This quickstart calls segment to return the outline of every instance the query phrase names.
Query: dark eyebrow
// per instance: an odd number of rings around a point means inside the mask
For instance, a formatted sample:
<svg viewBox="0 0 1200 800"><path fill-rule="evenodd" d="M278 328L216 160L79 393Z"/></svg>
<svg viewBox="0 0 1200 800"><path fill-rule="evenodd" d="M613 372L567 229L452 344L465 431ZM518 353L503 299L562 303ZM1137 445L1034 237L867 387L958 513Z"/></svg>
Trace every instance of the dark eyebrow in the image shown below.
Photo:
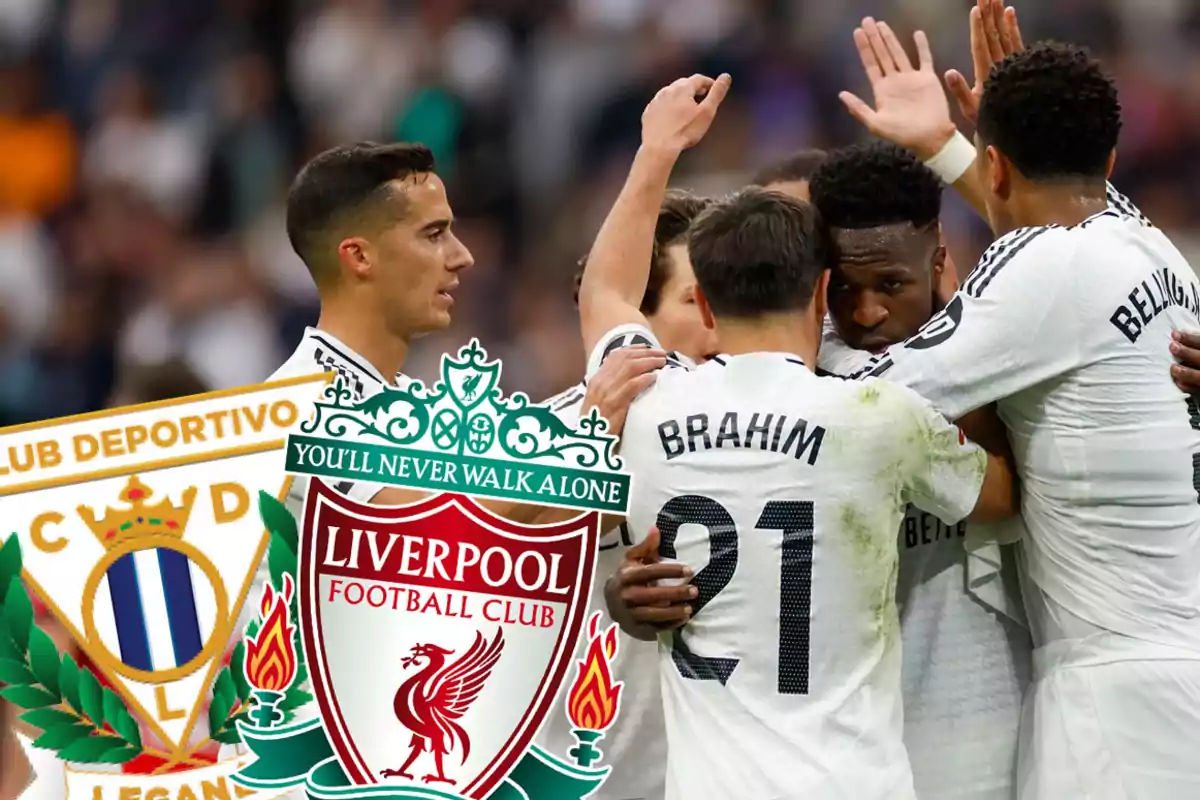
<svg viewBox="0 0 1200 800"><path fill-rule="evenodd" d="M419 231L423 233L432 231L449 229L454 221L450 218L440 218L432 221L423 226Z"/></svg>

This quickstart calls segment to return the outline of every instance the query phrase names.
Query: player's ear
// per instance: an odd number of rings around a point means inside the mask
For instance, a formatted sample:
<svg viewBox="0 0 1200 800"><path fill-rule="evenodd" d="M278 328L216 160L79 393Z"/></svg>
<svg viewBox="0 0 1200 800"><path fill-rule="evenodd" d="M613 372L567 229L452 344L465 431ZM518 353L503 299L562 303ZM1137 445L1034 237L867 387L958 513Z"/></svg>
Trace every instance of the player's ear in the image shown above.
<svg viewBox="0 0 1200 800"><path fill-rule="evenodd" d="M1011 166L1005 157L992 145L988 145L986 150L987 166L987 181L990 191L1003 199L1007 199L1011 186Z"/></svg>
<svg viewBox="0 0 1200 800"><path fill-rule="evenodd" d="M344 238L339 244L337 251L338 261L341 267L356 277L361 279L369 277L372 271L374 253L370 243L359 237Z"/></svg>
<svg viewBox="0 0 1200 800"><path fill-rule="evenodd" d="M831 275L831 270L827 268L820 273L817 281L814 293L812 306L815 312L816 319L823 322L828 310L828 306L827 293Z"/></svg>
<svg viewBox="0 0 1200 800"><path fill-rule="evenodd" d="M1106 170L1106 179L1110 179L1114 169L1117 157L1117 150L1114 148L1110 153L1107 161Z"/></svg>
<svg viewBox="0 0 1200 800"><path fill-rule="evenodd" d="M705 295L698 285L694 288L696 302L704 327L711 330L716 328L716 321L709 303Z"/></svg>

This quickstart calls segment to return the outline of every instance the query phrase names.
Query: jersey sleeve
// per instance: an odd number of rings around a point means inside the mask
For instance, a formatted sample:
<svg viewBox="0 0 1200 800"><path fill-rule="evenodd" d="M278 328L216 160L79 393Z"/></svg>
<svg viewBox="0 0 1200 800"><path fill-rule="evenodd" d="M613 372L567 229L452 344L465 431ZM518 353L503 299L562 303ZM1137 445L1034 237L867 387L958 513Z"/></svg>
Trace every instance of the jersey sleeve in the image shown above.
<svg viewBox="0 0 1200 800"><path fill-rule="evenodd" d="M653 332L644 325L636 323L626 323L612 329L600 339L590 355L588 361L585 383L593 377L610 354L624 347L641 345L657 349L663 349ZM690 359L675 351L667 352L667 367L693 369L696 365Z"/></svg>
<svg viewBox="0 0 1200 800"><path fill-rule="evenodd" d="M590 379L599 369L609 354L623 347L641 345L661 350L661 346L653 333L647 326L636 323L626 323L613 328L600 339L589 355L586 374L586 379Z"/></svg>
<svg viewBox="0 0 1200 800"><path fill-rule="evenodd" d="M914 390L953 421L976 409L1069 371L1082 362L1086 336L1080 332L1071 284L1074 239L1061 228L1051 227L1016 230L993 244L946 307L927 322L914 336L876 357L854 377L881 377Z"/></svg>
<svg viewBox="0 0 1200 800"><path fill-rule="evenodd" d="M901 394L911 426L900 441L905 469L903 493L907 502L933 515L950 526L967 517L978 502L987 468L987 454L983 449L966 438L958 427L947 420L927 401L915 393L902 387L891 387Z"/></svg>

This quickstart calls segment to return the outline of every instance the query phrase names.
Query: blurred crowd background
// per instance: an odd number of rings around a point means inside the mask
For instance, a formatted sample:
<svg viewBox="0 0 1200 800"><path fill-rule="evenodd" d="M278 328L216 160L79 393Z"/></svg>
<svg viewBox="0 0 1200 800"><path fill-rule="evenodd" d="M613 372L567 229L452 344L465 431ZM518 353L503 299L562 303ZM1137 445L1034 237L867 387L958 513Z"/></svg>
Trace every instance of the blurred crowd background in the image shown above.
<svg viewBox="0 0 1200 800"><path fill-rule="evenodd" d="M160 363L189 388L188 369L209 389L259 382L282 363L318 310L313 286L284 234L282 200L299 164L325 147L347 140L420 140L432 147L477 266L464 277L452 330L418 343L406 371L429 379L440 353L477 335L506 364L505 388L541 398L578 381L583 361L571 297L571 275L619 187L638 139L643 104L666 82L694 72L731 72L734 86L708 139L686 156L675 183L714 194L738 187L755 168L800 147L836 147L864 136L835 97L846 88L868 97L850 35L865 13L886 19L905 36L918 27L930 33L939 72L953 65L969 73L966 15L969 0L145 0L0 0L0 422L10 424L102 408ZM1115 181L1190 254L1189 233L1200 220L1200 3L1193 0L1031 0L1018 6L1027 40L1057 38L1090 45L1118 79L1126 115ZM959 203L949 202L945 221L953 255L964 271L987 243L987 232Z"/></svg>

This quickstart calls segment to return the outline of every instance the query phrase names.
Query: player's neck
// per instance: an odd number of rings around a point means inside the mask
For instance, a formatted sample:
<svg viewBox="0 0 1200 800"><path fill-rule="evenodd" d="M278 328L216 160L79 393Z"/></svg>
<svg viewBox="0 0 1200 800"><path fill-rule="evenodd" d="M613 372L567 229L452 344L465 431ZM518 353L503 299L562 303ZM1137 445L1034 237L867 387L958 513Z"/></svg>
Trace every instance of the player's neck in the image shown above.
<svg viewBox="0 0 1200 800"><path fill-rule="evenodd" d="M776 352L793 354L799 357L810 370L815 370L820 336L820 324L810 319L811 314L789 314L770 315L753 319L727 319L719 321L717 331L721 351L731 356L759 352Z"/></svg>
<svg viewBox="0 0 1200 800"><path fill-rule="evenodd" d="M321 313L316 327L335 337L374 367L390 383L396 374L401 371L409 348L409 341L391 334L377 315L365 313L362 308L349 303L330 302L323 300Z"/></svg>
<svg viewBox="0 0 1200 800"><path fill-rule="evenodd" d="M1010 203L1011 217L1011 229L1055 225L1063 227L1072 227L1106 209L1108 205L1104 182L1071 182L1067 183L1027 183Z"/></svg>

